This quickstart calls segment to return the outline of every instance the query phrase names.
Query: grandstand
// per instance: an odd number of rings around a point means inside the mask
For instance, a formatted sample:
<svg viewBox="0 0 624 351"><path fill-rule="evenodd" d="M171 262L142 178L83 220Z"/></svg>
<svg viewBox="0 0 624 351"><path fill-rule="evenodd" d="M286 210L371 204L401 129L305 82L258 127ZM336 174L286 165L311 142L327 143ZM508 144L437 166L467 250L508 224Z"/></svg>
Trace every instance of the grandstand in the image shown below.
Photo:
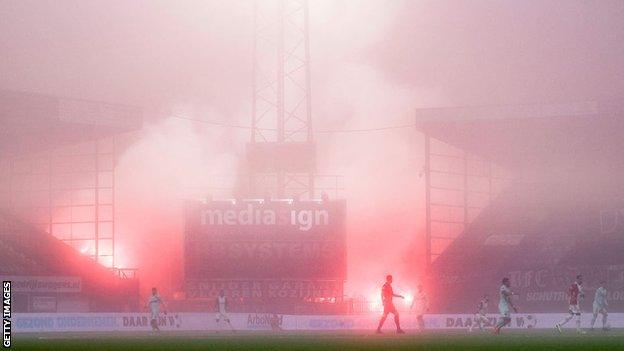
<svg viewBox="0 0 624 351"><path fill-rule="evenodd" d="M441 312L464 312L471 309L482 294L488 293L496 299L501 277L510 276L513 288L519 295L517 303L523 312L561 312L567 309L567 289L576 274L584 274L586 288L591 294L601 280L606 280L610 291L611 311L624 310L624 219L621 212L624 207L624 188L620 182L624 167L621 151L624 146L623 105L609 102L485 107L418 110L417 127L427 136L483 158L503 168L511 175L505 185L432 262L429 271L430 288L433 292L432 309ZM437 175L428 173L429 180Z"/></svg>
<svg viewBox="0 0 624 351"><path fill-rule="evenodd" d="M120 274L114 265L114 201L115 136L138 129L141 125L140 110L134 107L14 91L0 91L0 123L3 128L0 148L0 275L14 282L14 312L79 312L136 310L138 302L138 281L133 277Z"/></svg>
<svg viewBox="0 0 624 351"><path fill-rule="evenodd" d="M51 235L17 219L7 213L0 213L0 248L3 253L0 257L0 276L13 281L53 281L61 282L70 277L78 283L73 289L59 288L24 287L15 291L14 298L14 307L16 312L76 312L136 310L138 306L138 280L122 278L92 260ZM49 303L37 302L43 300Z"/></svg>

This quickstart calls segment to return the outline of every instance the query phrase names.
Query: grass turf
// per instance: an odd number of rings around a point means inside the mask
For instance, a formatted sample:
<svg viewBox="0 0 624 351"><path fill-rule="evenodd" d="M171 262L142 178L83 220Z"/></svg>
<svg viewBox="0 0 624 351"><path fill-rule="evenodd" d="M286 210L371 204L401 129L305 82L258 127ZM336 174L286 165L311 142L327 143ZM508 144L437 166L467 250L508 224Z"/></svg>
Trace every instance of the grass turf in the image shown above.
<svg viewBox="0 0 624 351"><path fill-rule="evenodd" d="M329 333L287 333L277 334L255 333L220 334L174 332L151 336L145 333L106 333L70 334L14 335L13 350L65 350L110 351L130 350L134 351L149 350L297 350L321 351L330 350L502 350L508 351L527 350L546 350L550 351L565 350L624 350L624 331L596 332L579 335L569 330L560 335L545 330L506 331L503 335L495 336L488 333L444 332L410 333L403 335L384 334L379 336L369 332Z"/></svg>

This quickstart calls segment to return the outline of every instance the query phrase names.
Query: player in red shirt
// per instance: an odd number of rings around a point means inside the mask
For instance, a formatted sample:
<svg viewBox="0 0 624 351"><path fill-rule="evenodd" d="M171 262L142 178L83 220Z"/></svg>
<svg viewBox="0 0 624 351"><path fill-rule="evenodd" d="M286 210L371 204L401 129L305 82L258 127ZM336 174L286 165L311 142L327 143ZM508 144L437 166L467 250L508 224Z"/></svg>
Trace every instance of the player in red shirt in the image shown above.
<svg viewBox="0 0 624 351"><path fill-rule="evenodd" d="M384 309L383 314L380 320L377 328L376 333L381 334L381 329L389 313L391 313L394 315L394 319L398 334L402 334L406 333L400 328L399 314L396 308L393 303L393 297L397 297L404 298L402 295L394 294L391 284L392 284L393 279L392 275L386 275L386 281L382 288L381 296Z"/></svg>
<svg viewBox="0 0 624 351"><path fill-rule="evenodd" d="M577 333L584 333L581 328L581 316L580 301L584 296L583 288L582 283L582 275L577 275L576 280L570 287L568 291L569 295L569 314L562 322L555 325L555 327L560 334L562 331L562 327L573 318L576 316L577 317L576 321Z"/></svg>

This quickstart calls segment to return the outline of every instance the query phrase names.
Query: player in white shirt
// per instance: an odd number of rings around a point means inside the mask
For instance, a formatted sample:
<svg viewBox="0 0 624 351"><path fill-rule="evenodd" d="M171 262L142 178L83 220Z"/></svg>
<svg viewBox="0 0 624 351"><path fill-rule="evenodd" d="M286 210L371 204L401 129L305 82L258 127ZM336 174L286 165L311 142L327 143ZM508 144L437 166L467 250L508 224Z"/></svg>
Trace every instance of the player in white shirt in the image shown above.
<svg viewBox="0 0 624 351"><path fill-rule="evenodd" d="M148 308L151 314L150 323L152 328L152 332L156 332L160 331L158 324L158 317L160 312L160 308L164 303L158 294L157 290L154 286L152 289L152 294L149 299L145 307Z"/></svg>
<svg viewBox="0 0 624 351"><path fill-rule="evenodd" d="M230 319L228 315L226 310L227 306L227 298L226 298L224 290L221 290L216 300L216 310L217 308L216 321L218 327L220 325L220 321L222 320L227 323L231 330L235 331L230 321Z"/></svg>
<svg viewBox="0 0 624 351"><path fill-rule="evenodd" d="M425 329L425 324L423 316L425 312L429 311L429 304L427 296L423 290L422 284L417 286L417 291L412 302L410 309L414 310L417 316L417 320L418 326L421 331Z"/></svg>
<svg viewBox="0 0 624 351"><path fill-rule="evenodd" d="M281 325L281 321L280 317L277 314L273 313L270 319L270 323L271 329L273 332L278 332L282 330Z"/></svg>
<svg viewBox="0 0 624 351"><path fill-rule="evenodd" d="M500 299L499 304L499 311L501 315L501 319L494 329L494 334L500 334L500 330L505 326L511 323L511 319L510 315L511 311L517 312L517 308L512 303L511 299L514 294L510 288L510 283L509 278L502 278L502 285L499 290Z"/></svg>
<svg viewBox="0 0 624 351"><path fill-rule="evenodd" d="M593 306L593 316L591 322L591 329L593 332L595 322L599 313L602 314L602 327L604 331L608 330L607 321L607 315L608 317L607 308L608 304L607 299L607 291L605 287L606 283L605 281L601 281L599 286L596 290L594 297Z"/></svg>
<svg viewBox="0 0 624 351"><path fill-rule="evenodd" d="M489 296L485 293L477 306L477 312L474 317L474 323L470 325L469 331L472 332L474 325L477 324L479 328L479 330L483 331L483 325L487 325L489 322L486 315L489 302Z"/></svg>

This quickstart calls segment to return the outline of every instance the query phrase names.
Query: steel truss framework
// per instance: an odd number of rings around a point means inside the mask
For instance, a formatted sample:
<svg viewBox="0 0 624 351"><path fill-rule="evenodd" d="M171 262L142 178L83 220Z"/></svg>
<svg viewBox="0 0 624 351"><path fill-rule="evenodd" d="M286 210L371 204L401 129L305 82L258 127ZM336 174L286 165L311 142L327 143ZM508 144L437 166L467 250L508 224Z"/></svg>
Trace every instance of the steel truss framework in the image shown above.
<svg viewBox="0 0 624 351"><path fill-rule="evenodd" d="M208 176L210 186L198 188L189 188L196 194L208 194L206 198L200 197L196 199L222 200L227 199L266 199L266 196L277 193L277 186L275 176L270 174L262 174L256 175L261 183L266 187L266 193L249 194L251 193L240 192L241 186L236 184L236 179L246 181L252 176L248 175L238 175L238 179L231 174L214 174ZM323 174L315 174L315 193L319 195L317 199L321 199L323 194L331 198L336 199L344 198L345 192L344 177L339 175ZM289 199L310 200L303 197L307 194L307 182L303 181L288 187L288 193L283 198L273 197L275 199Z"/></svg>
<svg viewBox="0 0 624 351"><path fill-rule="evenodd" d="M3 202L10 212L60 239L80 252L90 257L106 267L114 268L115 232L115 137L108 137L51 149L37 154L12 157L4 161Z"/></svg>
<svg viewBox="0 0 624 351"><path fill-rule="evenodd" d="M447 246L466 230L471 222L492 200L509 180L503 173L502 169L491 162L449 145L425 135L425 163L423 171L425 178L426 234L426 258L428 267L440 256Z"/></svg>
<svg viewBox="0 0 624 351"><path fill-rule="evenodd" d="M290 143L307 143L313 148L313 139L311 109L310 58L308 24L308 0L267 0L254 2L253 77L251 147L258 143L273 143L276 148L288 148ZM277 197L289 197L314 198L315 188L314 163L312 159L307 168L298 170L276 169L268 171L251 170L249 182L250 193L254 195L270 192ZM315 157L313 152L299 157Z"/></svg>
<svg viewBox="0 0 624 351"><path fill-rule="evenodd" d="M254 6L254 36L253 69L252 131L251 142L299 142L312 140L310 93L310 78L308 20L308 8L306 0L274 0L272 1L255 1Z"/></svg>
<svg viewBox="0 0 624 351"><path fill-rule="evenodd" d="M281 190L277 174L256 174L251 177L256 182L255 186L261 188L265 193L257 193L258 197L263 197L263 195L269 195L273 194L278 195L277 198L310 199L314 198L313 194L321 195L321 194L336 198L342 198L344 195L344 190L343 177L338 175L333 175L313 174L313 180L314 188L310 190L310 174L305 174L285 173L284 183L282 184L283 188Z"/></svg>

